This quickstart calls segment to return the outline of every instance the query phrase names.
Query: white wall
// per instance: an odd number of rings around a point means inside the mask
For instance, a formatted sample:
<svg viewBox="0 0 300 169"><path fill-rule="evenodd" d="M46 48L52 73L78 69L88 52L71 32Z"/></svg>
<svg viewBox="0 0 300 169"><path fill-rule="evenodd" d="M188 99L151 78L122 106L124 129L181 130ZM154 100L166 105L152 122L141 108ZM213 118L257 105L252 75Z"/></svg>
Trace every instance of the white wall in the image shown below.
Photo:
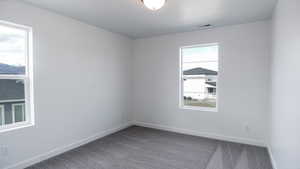
<svg viewBox="0 0 300 169"><path fill-rule="evenodd" d="M40 9L12 0L0 2L0 19L26 25L33 27L34 41L34 69L35 105L36 125L33 127L25 128L4 133L0 133L0 145L8 147L8 156L0 157L0 167L1 169L49 152L54 149L63 147L70 144L111 129L117 128L127 123L128 104L130 89L130 69L132 41L125 37L105 31L95 27Z"/></svg>
<svg viewBox="0 0 300 169"><path fill-rule="evenodd" d="M300 90L299 88L300 84L299 76L300 78L300 22L299 18L300 14L300 0L279 0L273 18L273 33L272 40L273 38L272 63L272 81L271 85L272 91L271 99L270 134L270 142L275 162L277 166L277 169L300 169L300 123L299 124L300 116L299 102Z"/></svg>
<svg viewBox="0 0 300 169"><path fill-rule="evenodd" d="M269 22L259 22L253 23L219 28L194 32L176 34L151 38L134 40L133 83L134 94L133 99L133 109L132 118L136 123L152 126L156 126L185 131L223 138L255 144L264 144L266 136L267 108L269 74L270 36ZM179 109L179 48L182 46L220 42L220 71L218 87L219 101L219 112L205 112ZM245 132L245 124L248 124L250 128L250 133Z"/></svg>
<svg viewBox="0 0 300 169"><path fill-rule="evenodd" d="M269 83L270 29L269 21L224 27L208 30L176 34L136 40L132 44L132 40L56 14L14 0L0 1L0 19L34 27L34 74L36 126L0 134L0 145L8 146L8 155L0 158L0 168L8 167L44 154L98 134L127 124L129 119L140 124L158 126L223 138L254 144L264 145L267 135ZM287 168L287 161L298 154L287 154L292 149L299 148L299 135L287 131L296 130L296 111L290 104L297 101L288 99L290 95L284 95L282 88L282 76L286 81L284 89L291 90L290 85L297 86L297 81L292 81L297 75L297 48L296 43L299 26L290 19L298 14L291 12L287 13L290 4L294 9L298 5L285 3L277 12L274 22L274 53L272 69L273 86L273 111L270 130L270 142L280 169ZM218 87L219 101L219 112L204 112L179 109L179 47L189 45L220 42L220 71ZM250 128L250 132L244 131L247 123ZM290 137L290 141L282 141L286 137ZM292 26L286 27L278 26L287 24ZM292 116L281 116L286 113ZM279 107L279 102L285 104ZM294 55L288 51L295 51ZM294 147L287 147L293 143ZM284 110L289 106L289 111Z"/></svg>

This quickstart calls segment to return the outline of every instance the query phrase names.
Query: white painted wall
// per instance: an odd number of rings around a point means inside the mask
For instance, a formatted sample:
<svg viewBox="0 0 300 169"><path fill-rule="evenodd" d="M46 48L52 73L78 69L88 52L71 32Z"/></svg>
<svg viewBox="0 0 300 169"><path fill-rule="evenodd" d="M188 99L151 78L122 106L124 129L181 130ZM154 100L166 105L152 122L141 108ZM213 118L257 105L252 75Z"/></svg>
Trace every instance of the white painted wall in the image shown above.
<svg viewBox="0 0 300 169"><path fill-rule="evenodd" d="M127 116L128 110L128 96L130 92L130 75L131 53L132 41L125 37L105 31L95 27L40 9L19 2L14 0L0 1L0 19L26 25L33 27L34 41L34 70L35 104L36 125L33 127L25 128L0 134L0 145L8 146L8 155L5 157L0 157L0 169L4 168L32 158L90 137L100 134L110 129L118 128L128 122Z"/></svg>
<svg viewBox="0 0 300 169"><path fill-rule="evenodd" d="M0 169L46 154L85 139L90 138L127 124L129 120L141 124L171 129L254 144L264 144L267 136L269 82L270 28L269 21L222 27L210 30L169 35L136 40L132 43L130 39L29 5L13 0L5 0L0 2L0 19L34 27L34 73L36 126L0 134L0 145L8 146L8 155L0 158ZM273 111L269 137L279 169L300 169L295 167L296 163L291 163L288 167L288 161L298 156L297 152L289 154L292 149L299 150L299 135L287 131L297 131L298 127L294 119L298 118L295 107L296 97L298 91L290 86L297 86L297 57L298 51L296 46L299 23L293 22L292 18L298 14L296 9L289 12L288 8L297 8L298 2L282 2L281 7L277 9L273 24L274 28L273 35L275 41L273 50L274 54L272 67ZM219 112L204 112L179 109L179 47L184 46L220 42L220 71L218 88L219 100ZM247 123L250 128L250 132L244 131ZM282 89L282 76L286 81ZM290 25L286 28L279 25ZM284 141L285 136L291 139ZM282 116L287 113L291 116Z"/></svg>
<svg viewBox="0 0 300 169"><path fill-rule="evenodd" d="M300 123L299 124L300 116L299 105L300 88L299 90L300 82L299 76L300 72L300 22L299 18L300 14L300 0L279 0L273 18L273 33L272 40L273 44L272 57L272 81L271 85L272 91L271 100L270 133L270 143L272 150L273 156L277 166L277 169L300 169Z"/></svg>
<svg viewBox="0 0 300 169"><path fill-rule="evenodd" d="M223 27L210 30L204 30L196 32L183 33L144 39L136 40L134 42L133 79L133 109L132 118L136 123L152 126L158 126L165 128L185 131L223 138L255 144L263 144L266 137L267 107L269 74L270 38L269 22L259 22L240 25ZM216 43L220 43L220 71L218 87L219 101L219 112L205 112L179 109L179 47L205 43ZM245 124L248 124L250 128L250 133L245 132Z"/></svg>

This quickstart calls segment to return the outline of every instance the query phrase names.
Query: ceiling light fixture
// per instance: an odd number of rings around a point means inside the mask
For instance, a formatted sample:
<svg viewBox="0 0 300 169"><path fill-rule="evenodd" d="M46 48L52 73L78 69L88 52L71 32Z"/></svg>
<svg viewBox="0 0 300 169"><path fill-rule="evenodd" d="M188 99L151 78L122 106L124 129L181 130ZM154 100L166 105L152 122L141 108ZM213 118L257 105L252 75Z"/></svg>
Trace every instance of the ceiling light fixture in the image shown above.
<svg viewBox="0 0 300 169"><path fill-rule="evenodd" d="M142 2L148 9L153 10L157 10L163 7L166 2L166 0L141 0Z"/></svg>

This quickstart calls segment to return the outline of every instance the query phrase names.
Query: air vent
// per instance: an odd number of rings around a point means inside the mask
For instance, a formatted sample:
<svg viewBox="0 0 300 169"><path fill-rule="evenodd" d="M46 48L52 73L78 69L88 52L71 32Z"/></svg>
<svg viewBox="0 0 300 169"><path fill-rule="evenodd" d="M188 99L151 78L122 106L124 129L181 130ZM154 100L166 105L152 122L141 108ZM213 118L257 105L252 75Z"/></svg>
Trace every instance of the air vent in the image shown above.
<svg viewBox="0 0 300 169"><path fill-rule="evenodd" d="M208 29L213 27L213 25L209 24L204 24L206 25L202 25L198 26L198 28L203 29Z"/></svg>

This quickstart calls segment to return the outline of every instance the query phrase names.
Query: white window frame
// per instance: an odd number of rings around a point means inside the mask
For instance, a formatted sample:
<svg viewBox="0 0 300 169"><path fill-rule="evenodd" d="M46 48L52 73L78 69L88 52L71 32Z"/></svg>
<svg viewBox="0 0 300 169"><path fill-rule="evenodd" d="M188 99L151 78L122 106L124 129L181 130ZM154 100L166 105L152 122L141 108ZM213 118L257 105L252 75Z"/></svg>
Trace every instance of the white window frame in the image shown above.
<svg viewBox="0 0 300 169"><path fill-rule="evenodd" d="M24 110L25 104L26 103L15 103L11 105L12 115L12 122L15 123L16 123L15 116L15 106L22 106L22 115L23 119L26 119L25 108Z"/></svg>
<svg viewBox="0 0 300 169"><path fill-rule="evenodd" d="M3 127L5 124L5 109L4 105L0 105L0 107L2 111L0 111L0 115L2 120L2 123L1 121Z"/></svg>
<svg viewBox="0 0 300 169"><path fill-rule="evenodd" d="M22 30L26 32L26 54L25 58L26 64L25 75L0 75L0 79L22 80L24 81L25 103L25 118L26 120L22 122L14 123L1 126L0 127L0 132L4 132L22 128L32 126L34 125L34 112L33 95L34 97L33 90L33 36L32 29L31 27L17 24L1 20L0 21L0 25Z"/></svg>
<svg viewBox="0 0 300 169"><path fill-rule="evenodd" d="M183 68L183 64L182 53L183 49L190 48L203 47L214 46L218 46L218 68L220 71L219 57L220 59L220 44L218 43L208 43L204 44L200 44L187 46L181 46L179 49L179 108L182 109L192 110L206 112L218 112L219 99L218 94L219 90L218 90L219 72L217 77L216 94L216 107L214 108L208 107L192 106L188 106L184 105L184 82L183 77L184 79L182 68Z"/></svg>

